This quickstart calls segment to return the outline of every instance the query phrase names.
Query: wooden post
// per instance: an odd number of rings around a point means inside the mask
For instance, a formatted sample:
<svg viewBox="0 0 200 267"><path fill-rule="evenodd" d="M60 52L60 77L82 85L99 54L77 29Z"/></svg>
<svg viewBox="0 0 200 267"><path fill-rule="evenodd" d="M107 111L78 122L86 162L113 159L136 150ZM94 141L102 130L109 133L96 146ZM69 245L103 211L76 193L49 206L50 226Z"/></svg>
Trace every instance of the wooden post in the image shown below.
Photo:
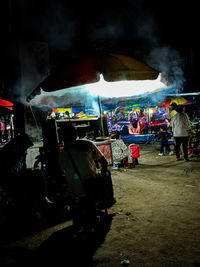
<svg viewBox="0 0 200 267"><path fill-rule="evenodd" d="M103 117L101 103L101 99L99 95L98 97L98 101L99 105L100 115L101 129L102 134L104 137L104 132L103 121Z"/></svg>

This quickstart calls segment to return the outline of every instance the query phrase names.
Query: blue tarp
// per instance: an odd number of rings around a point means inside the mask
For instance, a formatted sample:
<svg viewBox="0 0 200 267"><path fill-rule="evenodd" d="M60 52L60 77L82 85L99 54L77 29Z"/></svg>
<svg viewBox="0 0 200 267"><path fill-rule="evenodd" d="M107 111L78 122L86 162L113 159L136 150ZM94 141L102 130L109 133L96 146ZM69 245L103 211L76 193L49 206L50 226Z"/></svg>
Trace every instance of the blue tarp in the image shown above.
<svg viewBox="0 0 200 267"><path fill-rule="evenodd" d="M150 141L154 141L155 139L155 138L154 134L145 134L143 135L122 135L121 138L123 141L128 142L137 142Z"/></svg>

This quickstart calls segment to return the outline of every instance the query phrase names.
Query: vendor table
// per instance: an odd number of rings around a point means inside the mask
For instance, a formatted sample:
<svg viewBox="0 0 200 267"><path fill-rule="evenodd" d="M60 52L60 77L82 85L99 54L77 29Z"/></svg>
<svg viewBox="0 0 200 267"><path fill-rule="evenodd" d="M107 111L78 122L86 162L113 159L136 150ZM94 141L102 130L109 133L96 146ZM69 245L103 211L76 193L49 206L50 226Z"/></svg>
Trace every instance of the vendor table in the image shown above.
<svg viewBox="0 0 200 267"><path fill-rule="evenodd" d="M113 165L112 151L111 147L111 143L116 141L114 139L110 139L108 140L96 141L94 142L100 150L104 155L108 162L109 167L110 166Z"/></svg>
<svg viewBox="0 0 200 267"><path fill-rule="evenodd" d="M96 141L94 142L100 150L104 155L108 162L109 167L110 166L114 165L113 164L112 154L111 143L115 141L114 139L110 139L106 140ZM39 144L33 144L35 145L28 149L27 160L27 166L28 168L32 168L34 164L35 160L36 161L35 157L38 155L39 155L39 148L44 146L43 145L42 143L37 143Z"/></svg>

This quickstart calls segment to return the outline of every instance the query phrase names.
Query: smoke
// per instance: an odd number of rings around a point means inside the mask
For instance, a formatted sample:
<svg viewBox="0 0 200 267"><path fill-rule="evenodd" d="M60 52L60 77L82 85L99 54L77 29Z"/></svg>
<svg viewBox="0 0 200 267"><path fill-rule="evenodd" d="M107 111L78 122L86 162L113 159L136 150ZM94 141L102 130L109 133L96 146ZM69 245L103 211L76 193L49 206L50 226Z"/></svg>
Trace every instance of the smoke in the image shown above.
<svg viewBox="0 0 200 267"><path fill-rule="evenodd" d="M12 66L9 73L8 77L5 76L6 87L4 91L4 97L11 100L11 101L20 103L24 105L29 105L26 100L29 95L33 92L38 85L44 78L48 76L49 70L49 63L48 46L46 43L38 42L29 42L19 41L14 43L14 48L5 49L5 66ZM6 58L10 51L12 51L12 55Z"/></svg>
<svg viewBox="0 0 200 267"><path fill-rule="evenodd" d="M138 46L134 48L133 54L147 64L161 72L164 79L171 88L176 88L179 93L183 91L185 85L185 81L183 69L184 65L184 60L178 51L173 47L167 43L163 42L162 38L161 29L162 29L159 24L158 16L155 12L153 8L152 9L149 2L143 1L143 5L139 5L138 10L138 14L140 14L136 18L133 30L133 37L138 41ZM139 9L143 6L143 10Z"/></svg>
<svg viewBox="0 0 200 267"><path fill-rule="evenodd" d="M104 25L98 26L98 24L96 29L95 30L94 25L88 25L88 32L90 32L90 34L89 38L91 42L95 42L99 40L116 40L122 36L123 36L124 30L124 28L122 24L118 21L117 22Z"/></svg>
<svg viewBox="0 0 200 267"><path fill-rule="evenodd" d="M30 105L37 106L38 106L42 109L47 107L51 109L54 108L61 107L65 107L79 106L83 107L83 109L86 107L93 109L95 113L95 115L99 115L100 114L98 102L98 98L96 96L92 96L89 92L85 87L86 86L77 86L79 87L68 88L53 92L44 92L41 88L41 90L40 94L35 96L30 102Z"/></svg>
<svg viewBox="0 0 200 267"><path fill-rule="evenodd" d="M128 0L106 1L102 0L96 8L95 2L90 4L90 10L86 5L85 1L80 3L72 2L67 1L65 5L58 1L44 1L47 3L41 3L41 7L34 7L34 0L31 5L24 0L22 6L27 6L23 13L21 13L22 21L21 25L26 30L43 40L47 42L51 51L51 61L62 60L58 51L62 51L62 55L69 56L75 56L80 53L84 56L88 51L87 44L94 49L111 49L115 50L119 43L129 51L132 55L158 70L168 82L171 87L176 87L179 92L183 90L185 81L184 74L182 69L183 61L180 55L174 48L167 44L162 44L159 35L159 25L150 1L144 0L138 0L132 1ZM23 58L25 62L23 66L23 86L16 82L16 86L13 90L12 95L24 103L31 90L33 91L42 79L47 75L47 71L41 71L41 67L45 64L38 64L33 58L32 54L33 50L30 50L24 54ZM70 101L70 97L63 99L58 96L51 96L52 105L44 96L41 104L55 106L59 101L66 106ZM38 14L37 19L31 20L31 14L38 10ZM34 52L35 58L42 55ZM22 12L19 4L18 11ZM73 51L73 55L70 55L71 51ZM26 18L28 23L24 22Z"/></svg>
<svg viewBox="0 0 200 267"><path fill-rule="evenodd" d="M185 83L184 73L182 68L184 63L183 59L180 55L178 51L177 51L171 47L165 47L167 46L164 47L154 48L150 53L147 60L150 62L153 67L159 69L162 73L162 75L167 82L170 87L172 88L176 88L179 93L183 91Z"/></svg>

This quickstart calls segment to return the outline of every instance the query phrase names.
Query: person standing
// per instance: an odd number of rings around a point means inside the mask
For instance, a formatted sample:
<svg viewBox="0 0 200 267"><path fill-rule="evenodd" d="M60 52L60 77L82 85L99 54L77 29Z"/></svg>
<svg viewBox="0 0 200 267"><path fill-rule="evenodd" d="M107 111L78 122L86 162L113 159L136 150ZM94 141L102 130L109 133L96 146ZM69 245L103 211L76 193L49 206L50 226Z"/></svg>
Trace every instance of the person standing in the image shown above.
<svg viewBox="0 0 200 267"><path fill-rule="evenodd" d="M167 118L170 122L170 127L172 127L172 120L174 115L178 113L177 112L178 105L175 103L173 101L169 108L170 110L169 114L168 114Z"/></svg>
<svg viewBox="0 0 200 267"><path fill-rule="evenodd" d="M168 142L169 136L169 134L166 129L165 126L161 125L160 128L159 134L158 135L158 139L160 139L160 153L157 155L161 156L166 155L167 151L169 152L169 155L173 155L173 151L171 149L169 145L169 140Z"/></svg>
<svg viewBox="0 0 200 267"><path fill-rule="evenodd" d="M173 116L172 123L172 129L173 135L175 142L176 160L181 160L180 155L180 148L182 144L182 146L184 155L184 159L186 162L189 161L188 156L188 144L190 132L191 131L190 122L189 118L187 114L183 112L183 106L181 105L179 105L177 109L177 113Z"/></svg>

